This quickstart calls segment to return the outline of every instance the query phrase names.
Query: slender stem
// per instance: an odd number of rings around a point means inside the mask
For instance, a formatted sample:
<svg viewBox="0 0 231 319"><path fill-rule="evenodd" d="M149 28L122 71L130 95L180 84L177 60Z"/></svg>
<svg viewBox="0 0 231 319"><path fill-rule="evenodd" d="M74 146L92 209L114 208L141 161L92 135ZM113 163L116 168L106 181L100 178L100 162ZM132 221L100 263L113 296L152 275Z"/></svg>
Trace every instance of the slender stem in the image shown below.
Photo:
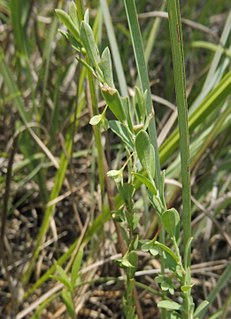
<svg viewBox="0 0 231 319"><path fill-rule="evenodd" d="M144 51L141 33L137 16L136 6L134 0L124 0L125 7L132 40L134 54L138 72L139 80L143 91L147 91L147 97L146 110L147 114L154 113L154 109L152 103L151 96L151 92L149 79L146 61ZM148 130L149 132L150 138L155 150L155 169L156 173L155 177L155 181L159 190L161 189L161 178L160 163L156 129L155 118L153 117L150 122ZM164 230L161 230L160 235L160 241L164 244L165 238ZM163 258L161 258L161 271L163 275L165 270L164 262ZM161 317L162 319L166 318L166 312L164 308L161 313ZM163 292L163 300L165 297L165 292Z"/></svg>
<svg viewBox="0 0 231 319"><path fill-rule="evenodd" d="M186 94L186 85L185 72L184 59L183 46L182 31L179 0L168 0L167 4L169 19L169 23L173 63L174 79L178 112L179 140L180 146L181 164L182 186L183 217L183 249L185 258L184 262L186 273L184 280L184 285L191 285L190 270L191 261L190 256L189 242L191 237L191 199L190 176L190 162L189 139L188 116L188 110ZM190 291L183 295L184 301L182 315L184 319L192 319L192 314L193 304L190 297L192 291Z"/></svg>
<svg viewBox="0 0 231 319"><path fill-rule="evenodd" d="M182 176L182 190L183 212L183 244L185 249L187 243L191 236L191 199L190 176L190 163L189 140L188 117L188 110L186 94L186 83L185 76L184 57L183 50L182 29L181 24L179 0L168 0L167 3L169 18L169 23L173 61L174 80L175 84L176 96L178 111L178 120L180 139L181 170ZM190 259L187 266L190 266Z"/></svg>
<svg viewBox="0 0 231 319"><path fill-rule="evenodd" d="M131 34L131 38L133 46L138 73L141 86L144 92L147 90L147 101L146 106L147 114L154 113L154 110L152 105L150 85L149 81L148 72L144 52L141 34L137 16L136 8L134 0L124 0L124 3L126 11L129 26ZM160 174L160 165L158 147L157 143L157 139L156 126L154 118L150 121L149 130L150 138L155 150L155 156L156 174L155 178L158 189L160 189L160 183L161 179Z"/></svg>

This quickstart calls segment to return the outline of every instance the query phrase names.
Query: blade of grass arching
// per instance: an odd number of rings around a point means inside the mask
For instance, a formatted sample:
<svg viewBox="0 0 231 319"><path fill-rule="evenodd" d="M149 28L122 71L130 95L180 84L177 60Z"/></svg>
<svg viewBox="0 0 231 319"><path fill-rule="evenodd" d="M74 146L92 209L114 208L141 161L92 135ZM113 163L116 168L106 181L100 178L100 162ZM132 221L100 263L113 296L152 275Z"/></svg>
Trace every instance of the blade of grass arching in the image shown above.
<svg viewBox="0 0 231 319"><path fill-rule="evenodd" d="M209 294L207 298L207 301L210 303L198 314L198 318L200 319L204 318L204 317L207 312L208 308L213 302L216 298L216 297L222 289L226 286L229 281L231 277L231 264L229 264L224 271L216 284L216 285Z"/></svg>
<svg viewBox="0 0 231 319"><path fill-rule="evenodd" d="M51 192L50 196L49 201L51 201L58 197L59 194L64 181L65 176L67 168L71 154L73 142L73 132L75 128L75 124L72 117L70 122L70 127L66 135L65 140L65 150L61 156L59 164L59 168L55 177L54 185ZM44 215L41 227L40 227L38 236L37 236L35 244L34 252L29 264L24 273L22 279L24 283L27 283L29 280L34 267L34 265L39 255L44 239L49 227L51 218L53 215L55 207L55 203L54 205L47 205Z"/></svg>
<svg viewBox="0 0 231 319"><path fill-rule="evenodd" d="M217 52L219 52L224 55L225 55L229 58L231 58L231 50L229 49L224 48L222 45L218 44L219 45L210 42L202 41L196 41L192 42L192 48L202 48Z"/></svg>
<svg viewBox="0 0 231 319"><path fill-rule="evenodd" d="M203 86L201 92L193 103L190 107L189 114L191 114L198 106L205 97L216 84L222 77L227 67L229 66L230 62L228 58L227 58L223 61L222 66L218 67L221 59L222 53L220 50L217 50L212 61L210 68ZM231 21L231 12L230 10L221 36L220 43L223 47L225 47L231 32L231 27L230 29ZM228 48L231 49L231 46Z"/></svg>
<svg viewBox="0 0 231 319"><path fill-rule="evenodd" d="M183 44L182 31L179 0L167 0L167 6L169 18L169 24L171 43L173 62L173 66L174 80L178 113L179 138L181 162L182 190L183 216L183 251L185 252L188 243L191 236L191 198L190 175L190 163L189 140L188 115L188 108L186 94L186 84L184 60ZM190 266L190 253L186 261L184 261L186 268ZM190 282L186 284L190 284Z"/></svg>
<svg viewBox="0 0 231 319"><path fill-rule="evenodd" d="M154 22L148 38L148 40L146 45L144 54L145 56L146 63L148 63L151 53L157 37L160 26L162 19L163 18L157 17ZM166 6L166 0L164 0L162 5L160 9L160 11L164 11Z"/></svg>
<svg viewBox="0 0 231 319"><path fill-rule="evenodd" d="M189 131L190 133L208 117L216 108L220 106L223 101L230 95L231 85L231 71L224 76L224 77L218 84L205 98L199 106L189 117ZM160 155L161 163L164 163L172 154L176 149L179 142L179 132L178 127L160 147Z"/></svg>
<svg viewBox="0 0 231 319"><path fill-rule="evenodd" d="M153 109L151 97L151 93L148 74L147 66L145 60L142 40L141 33L138 21L136 9L134 0L124 0L125 7L132 40L134 54L139 77L139 81L141 85L143 91L147 91L147 101L146 106L147 114L153 113ZM149 130L150 138L155 150L155 155L156 175L155 177L157 186L160 190L161 179L159 154L157 142L156 126L155 122L154 118L150 121Z"/></svg>
<svg viewBox="0 0 231 319"><path fill-rule="evenodd" d="M118 81L118 85L119 83L121 93L123 96L127 96L128 94L126 81L123 68L119 51L117 41L115 35L114 29L112 23L110 14L107 2L107 0L100 0L104 18L104 20L109 40L114 63L117 75Z"/></svg>

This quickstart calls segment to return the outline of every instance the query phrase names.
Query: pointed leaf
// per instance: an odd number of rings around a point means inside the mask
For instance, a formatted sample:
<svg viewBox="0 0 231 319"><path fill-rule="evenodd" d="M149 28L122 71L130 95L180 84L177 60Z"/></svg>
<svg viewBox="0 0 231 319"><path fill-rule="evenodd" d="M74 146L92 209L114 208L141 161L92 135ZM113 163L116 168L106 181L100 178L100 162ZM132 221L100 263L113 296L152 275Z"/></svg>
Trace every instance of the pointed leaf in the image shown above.
<svg viewBox="0 0 231 319"><path fill-rule="evenodd" d="M153 181L152 181L148 178L142 174L138 173L133 173L134 176L142 183L146 186L151 193L151 194L156 195L157 195L157 190L155 185Z"/></svg>
<svg viewBox="0 0 231 319"><path fill-rule="evenodd" d="M69 10L69 14L75 26L78 31L79 34L79 24L76 5L72 0L70 6Z"/></svg>
<svg viewBox="0 0 231 319"><path fill-rule="evenodd" d="M67 311L71 318L74 319L76 315L75 314L75 309L72 299L70 292L69 292L65 290L63 290L62 293L62 297L67 309Z"/></svg>
<svg viewBox="0 0 231 319"><path fill-rule="evenodd" d="M64 11L60 9L56 9L55 11L59 19L66 27L77 41L80 42L80 38L79 33L77 26L75 26L69 15Z"/></svg>
<svg viewBox="0 0 231 319"><path fill-rule="evenodd" d="M126 118L125 113L123 109L123 104L120 96L118 92L115 88L110 87L106 84L105 84L101 86L101 92L103 97L110 109L117 119L121 122L125 122Z"/></svg>
<svg viewBox="0 0 231 319"><path fill-rule="evenodd" d="M161 301L156 305L160 308L162 308L170 310L179 310L181 307L181 305L174 301L168 300L163 300Z"/></svg>
<svg viewBox="0 0 231 319"><path fill-rule="evenodd" d="M96 45L93 32L90 26L90 25L83 21L82 20L80 32L81 39L86 50L87 55L89 58L91 64L97 69L99 68L98 65L98 64L100 61L100 57L98 49Z"/></svg>
<svg viewBox="0 0 231 319"><path fill-rule="evenodd" d="M101 60L99 64L99 66L102 71L104 78L105 83L107 83L109 87L115 88L114 87L116 86L114 86L112 70L112 64L110 51L108 47L106 47L103 52L101 56Z"/></svg>
<svg viewBox="0 0 231 319"><path fill-rule="evenodd" d="M151 143L149 136L146 131L142 130L136 135L136 137L135 144L138 157L143 167L152 178L154 178L155 174L155 154L153 145Z"/></svg>
<svg viewBox="0 0 231 319"><path fill-rule="evenodd" d="M119 189L119 191L124 202L125 202L126 206L131 207L132 205L132 200L135 190L134 186L133 185L129 183L126 183L122 185Z"/></svg>
<svg viewBox="0 0 231 319"><path fill-rule="evenodd" d="M118 136L119 136L121 140L125 143L128 148L132 151L134 150L134 139L133 135L129 129L128 126L118 121L112 120L110 121L109 122L109 126L114 133Z"/></svg>
<svg viewBox="0 0 231 319"><path fill-rule="evenodd" d="M78 253L76 256L75 260L74 260L71 272L71 282L73 289L74 287L74 286L79 275L79 272L83 256L83 249L81 246Z"/></svg>
<svg viewBox="0 0 231 319"><path fill-rule="evenodd" d="M179 214L175 208L172 208L167 210L162 214L161 218L163 225L166 231L170 237L174 237L178 238L179 237L180 223L180 218Z"/></svg>
<svg viewBox="0 0 231 319"><path fill-rule="evenodd" d="M64 270L63 268L58 265L57 264L56 269L57 271L60 276L59 281L61 281L67 288L68 289L71 291L72 291L72 288L69 277L68 276Z"/></svg>

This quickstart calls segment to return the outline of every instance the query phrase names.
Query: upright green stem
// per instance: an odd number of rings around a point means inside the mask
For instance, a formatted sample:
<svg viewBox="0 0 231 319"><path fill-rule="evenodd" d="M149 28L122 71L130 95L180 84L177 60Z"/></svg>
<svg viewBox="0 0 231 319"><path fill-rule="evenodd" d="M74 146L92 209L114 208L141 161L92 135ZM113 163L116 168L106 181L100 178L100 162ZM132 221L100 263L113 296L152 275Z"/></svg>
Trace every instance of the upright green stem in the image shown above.
<svg viewBox="0 0 231 319"><path fill-rule="evenodd" d="M147 67L144 51L141 33L137 16L136 6L134 0L124 0L124 3L126 11L129 26L131 34L131 36L137 69L138 71L139 81L143 91L147 91L147 99L146 108L147 114L154 113L154 109L152 104L151 95L150 85ZM150 138L155 150L155 180L158 188L160 191L161 179L160 162L159 157L159 153L157 141L157 137L155 120L154 116L150 122L148 130L149 132ZM163 244L165 240L164 232L163 228L160 232L160 240ZM161 272L164 274L165 269L163 257L161 260ZM162 319L166 318L166 312L164 308L161 313L161 317ZM163 291L163 300L166 294Z"/></svg>
<svg viewBox="0 0 231 319"><path fill-rule="evenodd" d="M185 259L184 264L186 273L183 285L190 286L191 282L190 273L190 266L191 262L190 257L190 246L189 244L191 236L191 199L190 176L190 161L189 140L188 117L188 110L186 94L186 85L184 61L182 31L179 0L167 0L167 6L168 10L171 45L173 60L174 82L175 84L176 98L178 110L178 120L180 140L181 169L182 181L182 191L183 213L183 247ZM188 292L183 294L184 301L182 315L184 319L192 319L193 304L191 300L191 289Z"/></svg>
<svg viewBox="0 0 231 319"><path fill-rule="evenodd" d="M94 126L94 134L96 145L98 156L98 166L100 187L101 195L101 201L103 205L104 191L104 166L103 153L103 149L101 141L101 136L100 129L98 126ZM88 77L90 92L91 96L91 100L93 115L97 115L99 113L98 111L96 91L92 74L88 71Z"/></svg>
<svg viewBox="0 0 231 319"><path fill-rule="evenodd" d="M182 176L182 190L183 212L183 240L184 250L191 236L191 199L190 176L190 163L189 140L188 117L188 110L186 94L186 86L184 62L183 44L182 35L179 0L168 0L167 3L169 18L169 23L173 61L174 80L175 84L176 96L178 111L178 120L180 139L181 170ZM190 266L190 259L187 266Z"/></svg>

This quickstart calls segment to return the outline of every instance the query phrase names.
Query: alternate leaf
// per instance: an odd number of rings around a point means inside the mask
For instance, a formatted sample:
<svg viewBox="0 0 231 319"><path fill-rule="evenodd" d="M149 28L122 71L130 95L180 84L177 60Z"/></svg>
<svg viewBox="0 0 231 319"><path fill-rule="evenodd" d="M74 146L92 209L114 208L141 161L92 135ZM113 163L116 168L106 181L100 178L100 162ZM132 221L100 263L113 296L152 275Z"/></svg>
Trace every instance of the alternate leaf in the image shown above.
<svg viewBox="0 0 231 319"><path fill-rule="evenodd" d="M154 178L155 174L155 154L153 145L151 143L149 136L146 131L142 130L136 135L135 144L135 145L138 157L143 167L152 178Z"/></svg>
<svg viewBox="0 0 231 319"><path fill-rule="evenodd" d="M75 26L78 31L79 34L79 24L76 5L74 2L75 1L71 1L70 7L69 10L69 14Z"/></svg>
<svg viewBox="0 0 231 319"><path fill-rule="evenodd" d="M153 181L152 181L148 178L142 174L138 173L133 173L133 174L140 182L146 186L151 193L153 195L157 195L157 190L155 185Z"/></svg>
<svg viewBox="0 0 231 319"><path fill-rule="evenodd" d="M125 113L123 109L123 104L120 96L118 92L115 88L110 87L106 84L105 84L101 86L101 92L103 97L110 109L117 119L121 122L125 122L126 118Z"/></svg>
<svg viewBox="0 0 231 319"><path fill-rule="evenodd" d="M79 31L77 27L73 22L70 16L64 11L60 9L56 9L55 11L60 21L65 25L68 30L79 43L80 41Z"/></svg>
<svg viewBox="0 0 231 319"><path fill-rule="evenodd" d="M128 148L132 151L134 150L134 139L133 135L129 129L128 126L120 122L115 120L111 120L110 122L109 120L109 126L114 133L118 136L119 136L121 140L125 143Z"/></svg>
<svg viewBox="0 0 231 319"><path fill-rule="evenodd" d="M76 317L75 313L75 309L74 304L72 300L72 297L69 291L65 290L63 290L62 293L62 298L64 302L65 306L66 304L67 311L71 318L74 319Z"/></svg>
<svg viewBox="0 0 231 319"><path fill-rule="evenodd" d="M60 281L60 282L64 284L69 291L72 291L72 286L69 278L65 271L64 272L63 268L58 265L57 264L56 269L57 271L60 276L59 277L57 276L53 276L53 278L56 277L56 279Z"/></svg>
<svg viewBox="0 0 231 319"><path fill-rule="evenodd" d="M71 282L73 288L79 275L79 272L83 256L83 249L81 246L78 253L76 256L75 260L74 260L71 272Z"/></svg>
<svg viewBox="0 0 231 319"><path fill-rule="evenodd" d="M82 21L81 24L80 33L81 39L86 50L87 55L89 58L91 64L97 69L99 69L98 63L100 62L100 57L97 45L96 45L93 32L89 24L88 24L84 21Z"/></svg>
<svg viewBox="0 0 231 319"><path fill-rule="evenodd" d="M108 47L106 47L103 52L101 56L101 60L99 64L99 66L103 74L105 83L107 83L109 87L115 88L114 87L116 86L114 86L112 70L112 64L110 51Z"/></svg>
<svg viewBox="0 0 231 319"><path fill-rule="evenodd" d="M179 214L175 208L172 208L167 210L162 214L161 219L164 227L169 236L172 237L178 238L179 237L180 225L180 218Z"/></svg>
<svg viewBox="0 0 231 319"><path fill-rule="evenodd" d="M170 300L163 300L161 301L156 305L160 308L162 308L170 310L180 310L181 306L180 304L174 301Z"/></svg>

